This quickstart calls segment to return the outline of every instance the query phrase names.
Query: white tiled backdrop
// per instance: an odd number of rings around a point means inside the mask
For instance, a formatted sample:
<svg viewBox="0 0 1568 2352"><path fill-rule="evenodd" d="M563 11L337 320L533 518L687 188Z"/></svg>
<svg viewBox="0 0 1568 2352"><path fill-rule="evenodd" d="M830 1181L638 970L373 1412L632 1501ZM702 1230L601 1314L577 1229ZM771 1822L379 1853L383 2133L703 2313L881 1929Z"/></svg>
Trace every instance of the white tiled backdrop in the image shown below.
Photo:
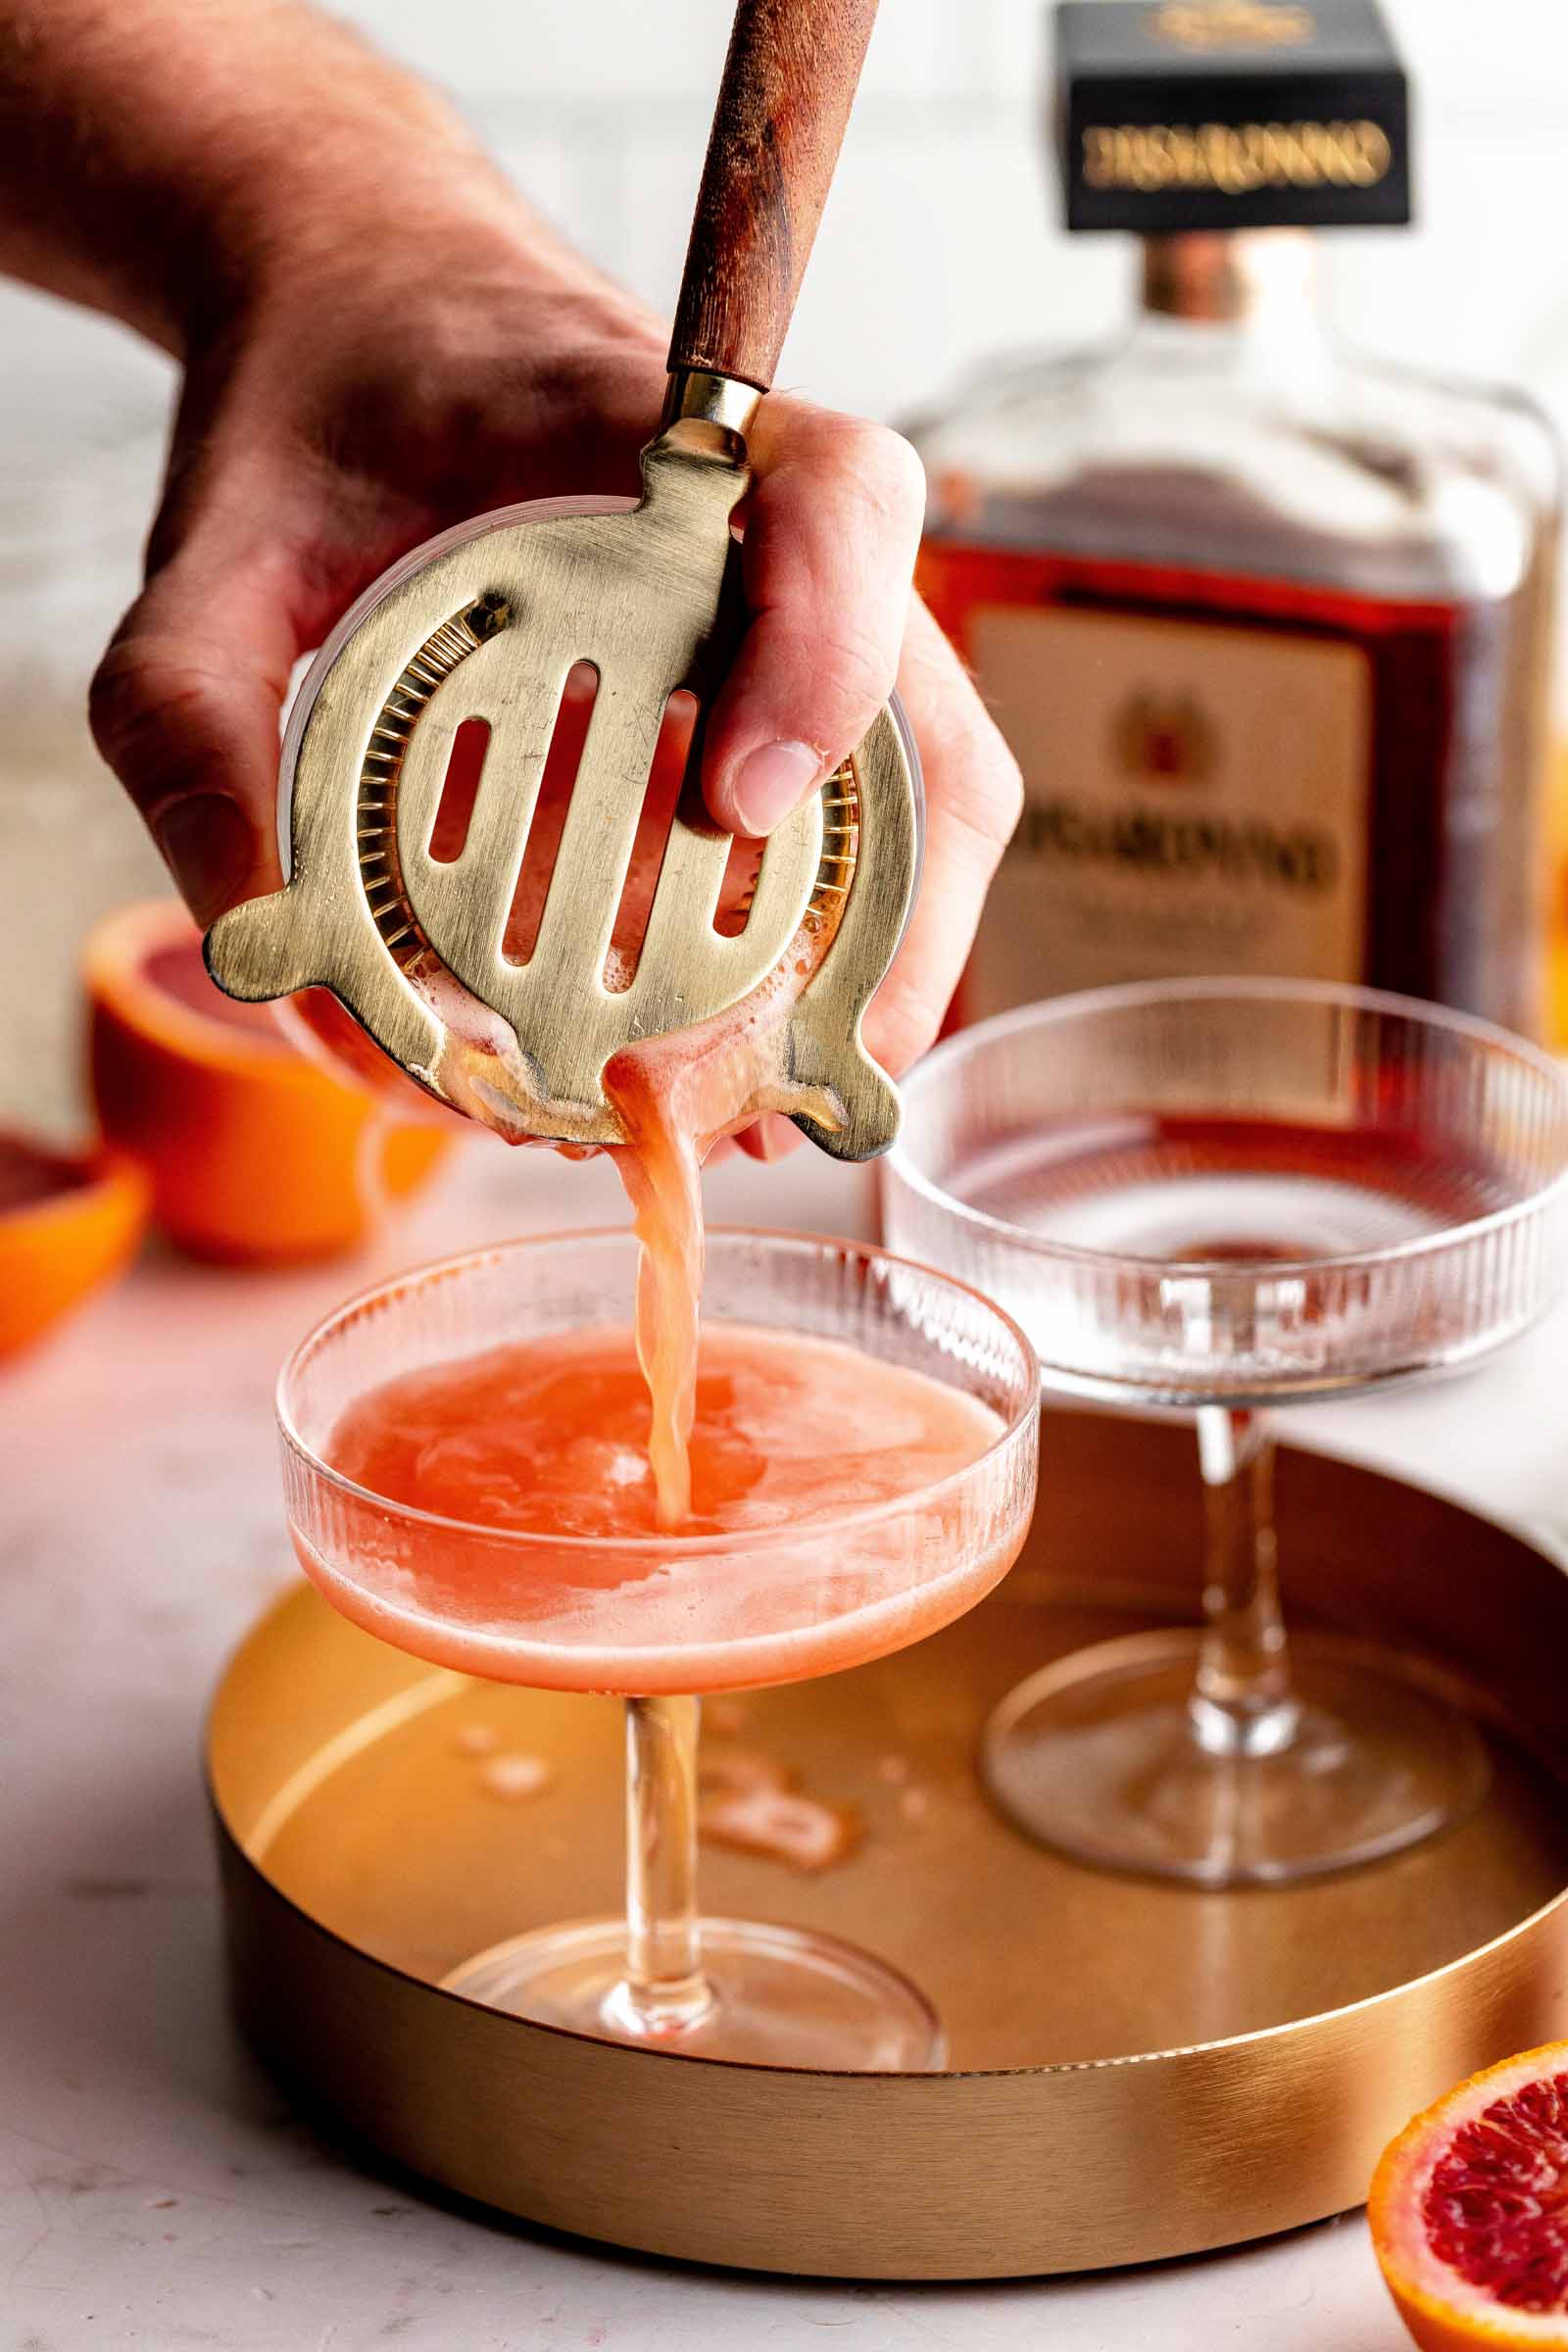
<svg viewBox="0 0 1568 2352"><path fill-rule="evenodd" d="M883 0L859 99L786 358L784 376L829 400L890 417L920 404L979 353L1008 344L1075 340L1116 318L1129 266L1122 241L1063 236L1042 140L1044 12L1037 0ZM1557 387L1568 412L1568 14L1561 0L1388 0L1413 70L1418 99L1419 225L1411 232L1345 232L1326 240L1332 311L1347 332L1402 357ZM338 0L336 13L447 88L481 128L518 185L595 259L661 307L671 302L730 14L729 0L468 0L461 10L418 0ZM65 345L54 305L0 288L0 352L30 374ZM113 329L73 336L73 364L110 381L143 376Z"/></svg>
<svg viewBox="0 0 1568 2352"><path fill-rule="evenodd" d="M786 378L833 401L889 416L921 402L976 355L1003 344L1077 338L1116 317L1128 263L1118 241L1064 237L1042 143L1045 13L1035 0L883 0L859 98L785 363ZM1568 10L1553 0L1389 0L1419 87L1421 226L1410 234L1344 234L1329 241L1333 309L1347 330L1399 355L1499 374L1559 369L1568 403ZM726 0L471 0L459 21L419 0L360 0L342 12L451 89L482 124L516 179L594 257L663 308L672 298L730 10Z"/></svg>
<svg viewBox="0 0 1568 2352"><path fill-rule="evenodd" d="M131 821L97 776L78 711L90 650L134 589L137 539L152 491L168 371L119 331L0 284L0 843L14 916L0 931L0 998L28 1008L0 1067L0 1114L63 1124L73 1117L71 970L75 936L92 911L159 879ZM1077 340L1110 326L1125 302L1130 259L1119 241L1063 237L1043 144L1043 14L1036 0L884 0L860 94L781 375L821 398L892 419L922 405L989 349ZM1332 315L1354 338L1418 363L1530 383L1568 426L1568 13L1563 0L1390 0L1418 88L1420 225L1411 233L1344 233L1325 241ZM467 0L462 9L417 0L339 0L339 13L447 87L480 126L519 186L599 263L664 309L672 299L730 12L729 0ZM69 615L67 660L45 655L40 618L53 609Z"/></svg>

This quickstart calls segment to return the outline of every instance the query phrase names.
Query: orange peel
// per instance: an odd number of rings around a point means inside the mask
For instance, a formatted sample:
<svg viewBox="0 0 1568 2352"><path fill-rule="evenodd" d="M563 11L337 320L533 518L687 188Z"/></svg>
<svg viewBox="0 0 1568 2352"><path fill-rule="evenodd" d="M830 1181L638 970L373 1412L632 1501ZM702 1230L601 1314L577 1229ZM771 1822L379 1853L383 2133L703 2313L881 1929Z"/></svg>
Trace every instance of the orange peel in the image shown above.
<svg viewBox="0 0 1568 2352"><path fill-rule="evenodd" d="M95 926L83 949L92 1090L105 1137L146 1169L157 1222L180 1247L202 1257L243 1263L283 1263L349 1250L364 1239L383 1203L403 1198L424 1181L448 1148L452 1130L424 1118L411 1119L345 1077L334 1076L291 1043L271 1007L234 1004L205 975L196 926L177 901L154 901L125 907Z"/></svg>
<svg viewBox="0 0 1568 2352"><path fill-rule="evenodd" d="M31 1345L91 1295L124 1270L137 1251L147 1221L150 1188L135 1164L111 1152L70 1152L56 1151L18 1136L0 1136L0 1358Z"/></svg>

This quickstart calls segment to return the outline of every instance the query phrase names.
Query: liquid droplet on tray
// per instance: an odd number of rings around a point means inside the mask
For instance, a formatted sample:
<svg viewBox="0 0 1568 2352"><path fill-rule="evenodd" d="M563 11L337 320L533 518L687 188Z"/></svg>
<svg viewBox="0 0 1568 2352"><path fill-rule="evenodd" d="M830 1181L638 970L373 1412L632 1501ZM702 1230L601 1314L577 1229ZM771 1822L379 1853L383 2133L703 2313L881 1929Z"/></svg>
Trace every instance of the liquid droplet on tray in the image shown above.
<svg viewBox="0 0 1568 2352"><path fill-rule="evenodd" d="M463 1756L475 1757L490 1754L499 1746L500 1737L493 1727L485 1724L467 1724L459 1728L454 1735L451 1743L455 1752Z"/></svg>
<svg viewBox="0 0 1568 2352"><path fill-rule="evenodd" d="M551 1767L543 1758L518 1751L512 1751L493 1756L482 1768L478 1778L487 1792L505 1801L517 1801L540 1795L552 1785L555 1776Z"/></svg>
<svg viewBox="0 0 1568 2352"><path fill-rule="evenodd" d="M755 1856L780 1861L798 1870L813 1874L846 1859L861 1842L864 1825L856 1807L828 1804L794 1790L762 1788L707 1798L700 1808L700 1829L704 1838Z"/></svg>

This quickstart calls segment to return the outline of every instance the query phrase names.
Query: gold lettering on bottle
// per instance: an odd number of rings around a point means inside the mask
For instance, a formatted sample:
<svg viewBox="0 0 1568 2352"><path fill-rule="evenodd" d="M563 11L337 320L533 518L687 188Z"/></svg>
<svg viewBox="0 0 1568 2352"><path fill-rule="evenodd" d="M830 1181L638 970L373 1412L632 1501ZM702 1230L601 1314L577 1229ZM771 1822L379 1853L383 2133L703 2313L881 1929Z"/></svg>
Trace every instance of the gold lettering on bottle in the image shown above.
<svg viewBox="0 0 1568 2352"><path fill-rule="evenodd" d="M1082 167L1085 185L1093 189L1156 193L1171 188L1200 188L1240 196L1262 188L1373 187L1384 179L1393 166L1393 149L1387 134L1375 122L1357 121L1186 124L1090 125L1082 135Z"/></svg>
<svg viewBox="0 0 1568 2352"><path fill-rule="evenodd" d="M1299 45L1312 39L1316 26L1309 9L1295 5L1267 6L1263 0L1170 0L1152 11L1148 27L1153 38L1182 48L1205 52L1224 47L1271 47Z"/></svg>

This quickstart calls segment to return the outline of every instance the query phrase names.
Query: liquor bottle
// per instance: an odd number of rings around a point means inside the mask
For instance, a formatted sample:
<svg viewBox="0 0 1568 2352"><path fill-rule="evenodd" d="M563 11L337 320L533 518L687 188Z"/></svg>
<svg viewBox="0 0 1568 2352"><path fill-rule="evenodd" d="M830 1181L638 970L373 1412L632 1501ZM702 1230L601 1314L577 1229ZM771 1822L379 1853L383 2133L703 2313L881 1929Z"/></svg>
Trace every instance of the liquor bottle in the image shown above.
<svg viewBox="0 0 1568 2352"><path fill-rule="evenodd" d="M1409 139L1404 70L1373 0L1069 0L1056 11L1058 127L1068 227L1143 237L1143 309L1110 349L986 368L949 408L912 427L931 484L921 585L1020 759L1026 811L994 888L960 1004L965 1018L1073 988L1172 974L1255 972L1356 981L1438 1000L1535 1033L1542 1026L1546 873L1540 838L1558 461L1549 428L1523 397L1421 376L1344 350L1324 330L1311 290L1320 232L1409 220Z"/></svg>

